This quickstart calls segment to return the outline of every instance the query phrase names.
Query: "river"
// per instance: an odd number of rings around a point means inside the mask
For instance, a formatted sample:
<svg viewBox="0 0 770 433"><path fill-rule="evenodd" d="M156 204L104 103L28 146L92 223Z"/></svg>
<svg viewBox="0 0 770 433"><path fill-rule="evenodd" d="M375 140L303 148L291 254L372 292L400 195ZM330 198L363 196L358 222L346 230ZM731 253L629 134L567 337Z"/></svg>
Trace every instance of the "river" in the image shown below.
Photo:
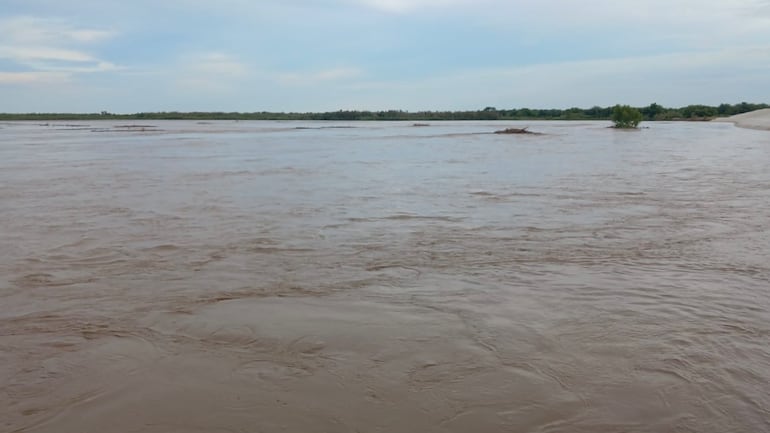
<svg viewBox="0 0 770 433"><path fill-rule="evenodd" d="M5 432L445 432L770 432L770 133L711 123L647 123L641 131L612 130L603 122L436 122L421 128L408 123L218 122L170 121L0 123L0 431ZM525 126L541 135L491 135L491 131Z"/></svg>

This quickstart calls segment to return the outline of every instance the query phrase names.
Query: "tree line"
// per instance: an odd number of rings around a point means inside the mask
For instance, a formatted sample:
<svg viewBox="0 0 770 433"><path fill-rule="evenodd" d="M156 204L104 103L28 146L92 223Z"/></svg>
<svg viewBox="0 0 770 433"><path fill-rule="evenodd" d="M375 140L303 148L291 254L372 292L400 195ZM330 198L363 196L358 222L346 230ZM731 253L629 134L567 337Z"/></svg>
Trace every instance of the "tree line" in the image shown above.
<svg viewBox="0 0 770 433"><path fill-rule="evenodd" d="M225 112L144 112L129 114L116 114L105 111L98 113L0 113L0 121L29 120L39 121L112 119L119 120L285 120L372 121L433 121L456 120L611 120L613 107L603 107L595 106L590 108L548 109L532 109L528 108L498 109L490 106L480 110L456 111L412 111L394 110L378 111L356 110L343 110L327 112ZM636 107L646 121L688 120L708 120L718 117L724 117L770 107L768 104L742 102L738 104L721 104L717 106L693 105L676 108L669 108L653 103L645 107Z"/></svg>

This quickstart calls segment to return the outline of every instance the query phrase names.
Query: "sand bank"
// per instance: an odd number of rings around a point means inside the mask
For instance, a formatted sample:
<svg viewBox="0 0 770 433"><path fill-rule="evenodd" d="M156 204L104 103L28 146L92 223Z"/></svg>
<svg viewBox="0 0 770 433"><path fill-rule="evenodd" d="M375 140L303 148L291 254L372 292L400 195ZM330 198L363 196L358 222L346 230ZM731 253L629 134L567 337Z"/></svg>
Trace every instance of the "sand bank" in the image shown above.
<svg viewBox="0 0 770 433"><path fill-rule="evenodd" d="M732 116L730 117L715 119L715 121L724 122L732 122L738 127L754 129L770 130L770 109L763 109Z"/></svg>

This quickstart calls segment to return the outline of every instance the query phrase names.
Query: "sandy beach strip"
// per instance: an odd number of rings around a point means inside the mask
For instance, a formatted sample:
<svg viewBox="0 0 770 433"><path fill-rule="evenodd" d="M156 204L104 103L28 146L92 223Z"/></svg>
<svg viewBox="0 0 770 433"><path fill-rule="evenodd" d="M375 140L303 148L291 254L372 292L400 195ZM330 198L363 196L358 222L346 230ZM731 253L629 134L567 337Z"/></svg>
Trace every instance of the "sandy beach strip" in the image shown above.
<svg viewBox="0 0 770 433"><path fill-rule="evenodd" d="M740 114L729 117L715 119L715 121L722 122L729 122L734 123L737 127L764 130L770 130L770 109L763 109Z"/></svg>

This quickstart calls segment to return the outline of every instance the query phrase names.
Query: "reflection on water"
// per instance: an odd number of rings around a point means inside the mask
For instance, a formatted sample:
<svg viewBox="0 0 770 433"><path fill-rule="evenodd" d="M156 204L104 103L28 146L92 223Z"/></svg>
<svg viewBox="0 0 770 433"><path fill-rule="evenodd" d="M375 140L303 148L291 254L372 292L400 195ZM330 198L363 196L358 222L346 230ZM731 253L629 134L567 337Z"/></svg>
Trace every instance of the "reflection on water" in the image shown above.
<svg viewBox="0 0 770 433"><path fill-rule="evenodd" d="M421 129L402 123L166 122L129 127L108 122L0 125L0 432L129 431L133 432L348 431L501 432L757 432L770 430L770 294L770 231L770 134L719 124L656 124L637 132L609 130L601 123L528 123L540 136L494 136L501 123L436 123Z"/></svg>

